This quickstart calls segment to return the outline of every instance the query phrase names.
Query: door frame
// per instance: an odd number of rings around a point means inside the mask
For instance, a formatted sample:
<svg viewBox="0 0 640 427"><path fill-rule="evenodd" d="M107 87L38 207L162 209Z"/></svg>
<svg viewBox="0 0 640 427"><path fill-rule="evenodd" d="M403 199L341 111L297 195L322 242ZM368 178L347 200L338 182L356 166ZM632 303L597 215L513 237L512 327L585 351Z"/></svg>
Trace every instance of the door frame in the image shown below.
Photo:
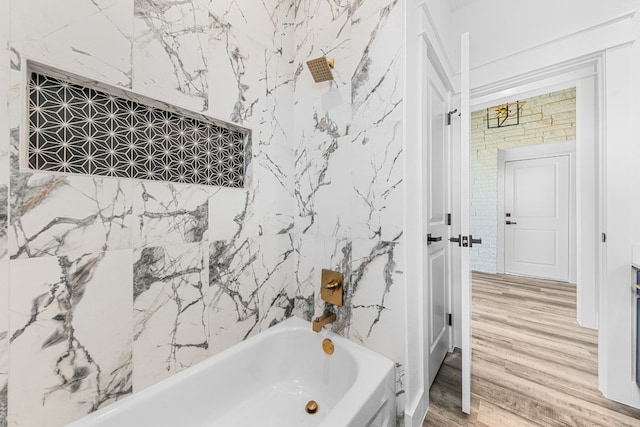
<svg viewBox="0 0 640 427"><path fill-rule="evenodd" d="M604 251L599 238L604 226L603 203L605 199L604 184L604 81L603 71L604 59L602 52L574 60L567 61L548 68L512 78L500 84L492 84L485 87L477 87L471 91L471 104L474 111L517 99L528 98L574 87L576 88L576 205L576 268L577 320L581 326L598 330L598 316L601 309L600 305L601 275L604 270ZM591 184L585 185L587 179L591 179Z"/></svg>
<svg viewBox="0 0 640 427"><path fill-rule="evenodd" d="M498 173L497 180L498 196L497 213L498 217L497 228L497 273L505 274L505 252L504 248L505 224L503 220L505 213L504 200L505 180L506 176L505 172L506 162L522 160L530 160L561 156L565 155L569 157L569 268L568 282L576 284L576 250L577 246L576 235L576 157L575 153L576 147L575 140L540 144L498 150Z"/></svg>

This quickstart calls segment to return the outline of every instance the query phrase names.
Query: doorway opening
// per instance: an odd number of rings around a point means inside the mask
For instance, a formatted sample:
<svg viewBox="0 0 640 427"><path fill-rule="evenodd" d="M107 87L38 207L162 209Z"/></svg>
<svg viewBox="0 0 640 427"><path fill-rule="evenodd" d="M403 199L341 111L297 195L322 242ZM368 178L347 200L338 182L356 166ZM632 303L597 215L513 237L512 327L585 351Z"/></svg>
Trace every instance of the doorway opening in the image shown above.
<svg viewBox="0 0 640 427"><path fill-rule="evenodd" d="M575 213L575 154L567 142L576 140L576 89L575 87L519 100L519 122L511 126L490 127L492 116L500 113L500 105L474 111L471 116L470 160L471 190L471 232L482 239L483 244L471 248L471 270L485 273L508 273L575 283L575 220L570 213Z"/></svg>

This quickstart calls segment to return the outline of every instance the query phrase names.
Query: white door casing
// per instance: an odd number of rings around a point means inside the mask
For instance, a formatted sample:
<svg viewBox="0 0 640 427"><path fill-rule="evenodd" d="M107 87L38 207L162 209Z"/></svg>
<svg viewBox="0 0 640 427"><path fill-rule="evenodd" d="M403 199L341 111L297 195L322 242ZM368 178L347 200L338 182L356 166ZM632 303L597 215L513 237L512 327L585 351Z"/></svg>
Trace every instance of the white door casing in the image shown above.
<svg viewBox="0 0 640 427"><path fill-rule="evenodd" d="M449 288L449 256L447 216L449 205L449 171L447 117L449 94L444 84L430 61L428 61L425 89L426 114L427 120L425 131L426 141L426 159L425 169L427 173L427 235L425 239L425 251L428 268L427 282L429 313L428 331L429 375L428 385L430 387L450 347L450 337L448 319L450 293Z"/></svg>
<svg viewBox="0 0 640 427"><path fill-rule="evenodd" d="M569 155L562 156L505 162L505 171L504 218L505 227L504 238L505 273L515 274L569 282L569 227L570 169Z"/></svg>

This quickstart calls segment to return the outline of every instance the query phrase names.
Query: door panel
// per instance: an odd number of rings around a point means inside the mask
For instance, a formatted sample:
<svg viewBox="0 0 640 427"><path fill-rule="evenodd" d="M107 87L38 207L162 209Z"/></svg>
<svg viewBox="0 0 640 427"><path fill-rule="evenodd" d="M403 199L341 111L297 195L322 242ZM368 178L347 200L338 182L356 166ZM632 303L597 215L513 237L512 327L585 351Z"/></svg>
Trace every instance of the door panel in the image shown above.
<svg viewBox="0 0 640 427"><path fill-rule="evenodd" d="M432 239L426 243L427 262L429 266L428 281L429 309L430 319L428 343L429 359L428 367L430 387L449 349L450 341L449 327L446 319L449 305L448 262L448 226L446 220L446 213L448 209L448 145L446 129L446 118L449 94L430 62L427 69L427 80L426 109L428 116L426 135L427 150L426 168L428 172L427 195L427 232Z"/></svg>
<svg viewBox="0 0 640 427"><path fill-rule="evenodd" d="M516 274L565 281L569 280L569 156L561 156L505 162L505 273Z"/></svg>
<svg viewBox="0 0 640 427"><path fill-rule="evenodd" d="M447 295L445 287L441 286L435 286L431 288L430 297L432 305L430 324L430 339L429 341L432 352L440 341L441 335L446 332L447 322L446 323L447 305ZM430 276L431 283L440 284L445 282L445 250L440 250L430 254ZM439 367L437 366L435 370L436 374Z"/></svg>
<svg viewBox="0 0 640 427"><path fill-rule="evenodd" d="M469 52L469 32L461 34L461 62L460 83L461 91L460 100L461 104L460 144L460 233L464 236L470 235L470 102L470 75ZM470 414L471 408L472 331L471 326L471 304L472 296L470 258L470 251L465 247L460 252L460 287L461 297L460 301L461 307L461 348L462 396L461 403L463 412Z"/></svg>
<svg viewBox="0 0 640 427"><path fill-rule="evenodd" d="M513 241L513 261L516 263L527 263L551 266L555 265L557 257L556 251L558 234L555 230L540 230L518 229L513 231L514 236Z"/></svg>

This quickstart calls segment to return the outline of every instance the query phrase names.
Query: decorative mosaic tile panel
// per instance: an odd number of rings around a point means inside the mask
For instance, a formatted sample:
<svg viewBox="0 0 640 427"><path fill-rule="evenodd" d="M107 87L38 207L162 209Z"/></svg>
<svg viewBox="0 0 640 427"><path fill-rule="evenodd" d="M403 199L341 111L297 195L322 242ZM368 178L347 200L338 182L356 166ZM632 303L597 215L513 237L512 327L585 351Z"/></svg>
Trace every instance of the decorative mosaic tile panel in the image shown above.
<svg viewBox="0 0 640 427"><path fill-rule="evenodd" d="M36 72L31 72L29 87L29 132L28 165L35 170L163 181L232 187L243 187L245 173L244 150L247 135L240 131L221 127L218 123L208 122L134 101Z"/></svg>

